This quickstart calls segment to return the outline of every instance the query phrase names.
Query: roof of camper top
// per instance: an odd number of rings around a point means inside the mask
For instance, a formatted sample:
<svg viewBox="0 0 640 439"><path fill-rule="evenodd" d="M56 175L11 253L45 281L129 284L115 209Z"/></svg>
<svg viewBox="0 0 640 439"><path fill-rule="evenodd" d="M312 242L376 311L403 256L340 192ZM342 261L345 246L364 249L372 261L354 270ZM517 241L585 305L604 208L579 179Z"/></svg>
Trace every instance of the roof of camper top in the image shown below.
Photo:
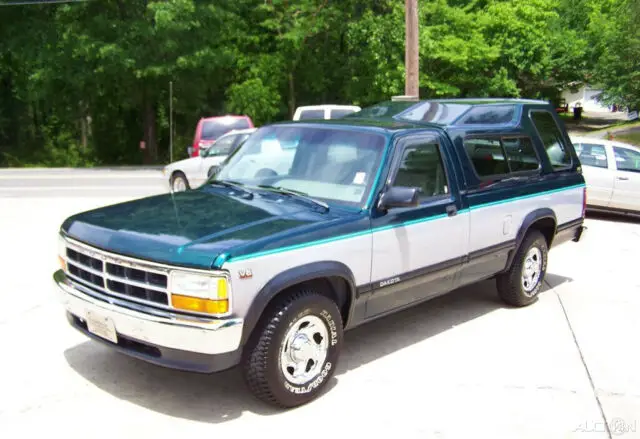
<svg viewBox="0 0 640 439"><path fill-rule="evenodd" d="M388 101L364 108L359 112L346 116L341 120L354 122L360 121L365 123L369 120L392 122L403 122L416 125L464 126L518 125L524 105L552 109L551 105L547 101L524 99L445 99L433 100L407 101Z"/></svg>
<svg viewBox="0 0 640 439"><path fill-rule="evenodd" d="M489 128L494 127L514 127L520 124L524 106L542 109L553 112L554 108L549 102L541 100L509 98L461 98L459 99L397 100L384 101L338 119L313 119L292 122L296 124L335 125L377 129L392 131L430 127L472 128L477 127ZM292 121L282 121L275 124L288 124Z"/></svg>

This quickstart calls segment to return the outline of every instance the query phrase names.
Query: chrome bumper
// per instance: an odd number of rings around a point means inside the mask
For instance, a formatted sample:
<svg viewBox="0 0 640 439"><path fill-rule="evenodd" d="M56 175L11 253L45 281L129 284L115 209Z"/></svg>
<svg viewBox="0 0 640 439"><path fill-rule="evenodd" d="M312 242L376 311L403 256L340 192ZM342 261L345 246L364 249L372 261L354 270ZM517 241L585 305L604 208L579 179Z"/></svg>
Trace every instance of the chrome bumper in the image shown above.
<svg viewBox="0 0 640 439"><path fill-rule="evenodd" d="M243 319L208 319L197 317L190 317L174 313L133 305L139 309L127 308L113 304L118 300L93 292L84 292L69 281L61 269L53 275L61 301L68 312L81 319L86 319L87 313L97 314L110 319L114 324L117 334L136 340L161 347L203 354L223 354L239 349L242 333Z"/></svg>

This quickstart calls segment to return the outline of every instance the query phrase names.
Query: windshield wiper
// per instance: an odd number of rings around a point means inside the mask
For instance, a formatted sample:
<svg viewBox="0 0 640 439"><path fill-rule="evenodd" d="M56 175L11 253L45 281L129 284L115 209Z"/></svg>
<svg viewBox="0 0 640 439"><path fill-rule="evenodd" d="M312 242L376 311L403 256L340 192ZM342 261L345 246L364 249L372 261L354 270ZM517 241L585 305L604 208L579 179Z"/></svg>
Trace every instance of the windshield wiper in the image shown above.
<svg viewBox="0 0 640 439"><path fill-rule="evenodd" d="M274 191L283 194L297 197L301 199L305 200L321 207L328 211L329 209L329 205L319 200L314 199L307 194L303 192L276 186L268 185L258 185L257 187Z"/></svg>
<svg viewBox="0 0 640 439"><path fill-rule="evenodd" d="M245 193L253 197L253 192L244 186L242 183L230 180L219 180L215 179L210 181L209 180L209 184L217 185L225 187L234 189Z"/></svg>

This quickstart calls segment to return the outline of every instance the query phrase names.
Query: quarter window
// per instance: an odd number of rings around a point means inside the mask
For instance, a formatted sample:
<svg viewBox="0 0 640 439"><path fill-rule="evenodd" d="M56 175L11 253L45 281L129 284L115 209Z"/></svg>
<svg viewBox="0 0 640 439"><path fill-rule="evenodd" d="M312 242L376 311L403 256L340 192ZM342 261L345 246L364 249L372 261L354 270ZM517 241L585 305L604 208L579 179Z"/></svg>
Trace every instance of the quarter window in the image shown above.
<svg viewBox="0 0 640 439"><path fill-rule="evenodd" d="M464 143L465 149L475 169L478 176L482 178L532 171L539 169L539 161L530 139L526 137L504 137L499 139L491 138L473 138L465 139Z"/></svg>
<svg viewBox="0 0 640 439"><path fill-rule="evenodd" d="M507 138L503 139L503 146L507 157L510 170L512 172L531 171L539 168L539 161L531 141L529 138L523 137L519 138Z"/></svg>
<svg viewBox="0 0 640 439"><path fill-rule="evenodd" d="M562 169L570 166L572 162L570 154L561 132L551 114L546 111L531 111L531 118L543 143L545 150L554 169Z"/></svg>
<svg viewBox="0 0 640 439"><path fill-rule="evenodd" d="M464 143L466 150L479 177L485 177L505 174L509 172L507 162L500 141L496 139L467 139Z"/></svg>
<svg viewBox="0 0 640 439"><path fill-rule="evenodd" d="M630 149L618 147L614 147L614 152L616 163L617 170L624 171L636 172L640 172L640 152L635 151Z"/></svg>
<svg viewBox="0 0 640 439"><path fill-rule="evenodd" d="M418 187L421 193L421 199L447 194L449 192L445 173L441 155L438 144L433 143L410 146L404 149L398 170L393 183L394 186Z"/></svg>

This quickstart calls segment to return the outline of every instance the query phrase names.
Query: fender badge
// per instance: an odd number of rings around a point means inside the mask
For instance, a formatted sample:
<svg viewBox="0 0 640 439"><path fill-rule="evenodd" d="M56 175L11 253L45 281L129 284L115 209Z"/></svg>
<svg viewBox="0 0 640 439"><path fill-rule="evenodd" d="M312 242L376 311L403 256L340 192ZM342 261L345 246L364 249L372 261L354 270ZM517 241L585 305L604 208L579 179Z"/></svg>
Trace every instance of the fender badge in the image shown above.
<svg viewBox="0 0 640 439"><path fill-rule="evenodd" d="M252 278L253 274L252 275L252 270L248 268L243 268L245 269L240 269L238 270L239 278L242 279L247 279Z"/></svg>

